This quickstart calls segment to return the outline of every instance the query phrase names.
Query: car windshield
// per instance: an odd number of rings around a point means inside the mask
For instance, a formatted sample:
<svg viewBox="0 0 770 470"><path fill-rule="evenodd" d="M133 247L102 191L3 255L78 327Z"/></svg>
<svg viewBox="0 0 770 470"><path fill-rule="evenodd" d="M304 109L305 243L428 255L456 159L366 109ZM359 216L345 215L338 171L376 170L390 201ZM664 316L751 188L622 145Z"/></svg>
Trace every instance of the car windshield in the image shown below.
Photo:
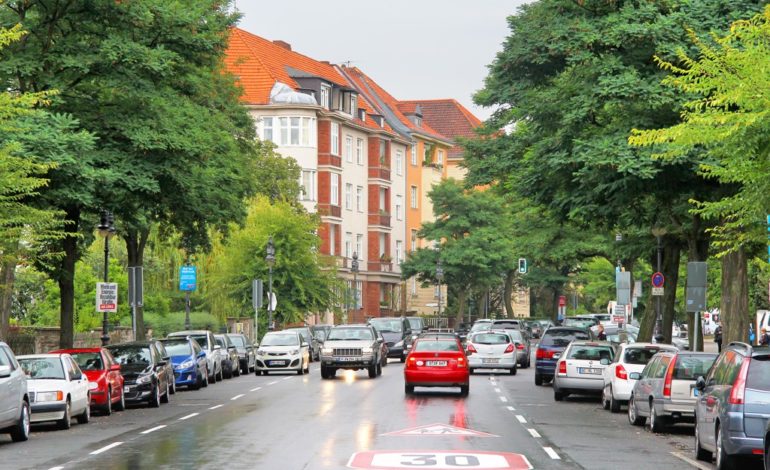
<svg viewBox="0 0 770 470"><path fill-rule="evenodd" d="M523 341L523 339L521 331L517 330L508 330L507 333L514 341Z"/></svg>
<svg viewBox="0 0 770 470"><path fill-rule="evenodd" d="M299 340L296 334L269 334L265 335L261 343L261 346L295 346L299 345Z"/></svg>
<svg viewBox="0 0 770 470"><path fill-rule="evenodd" d="M373 338L371 330L367 328L335 328L330 331L328 338L328 340L366 340L371 341Z"/></svg>
<svg viewBox="0 0 770 470"><path fill-rule="evenodd" d="M303 338L307 341L311 340L310 339L310 334L308 330L304 328L292 328L294 329L289 329L286 331L295 331L301 334Z"/></svg>
<svg viewBox="0 0 770 470"><path fill-rule="evenodd" d="M85 371L92 370L101 370L103 367L102 361L100 353L96 352L83 352L79 353L70 353L71 357L76 361L81 370Z"/></svg>
<svg viewBox="0 0 770 470"><path fill-rule="evenodd" d="M246 347L246 343L244 337L240 336L231 336L230 339L233 344L237 347L241 348L245 348Z"/></svg>
<svg viewBox="0 0 770 470"><path fill-rule="evenodd" d="M37 380L50 379L64 379L65 377L63 368L60 357L48 357L44 358L22 358L18 359L22 369L27 376L31 379Z"/></svg>
<svg viewBox="0 0 770 470"><path fill-rule="evenodd" d="M401 320L397 319L388 320L386 319L372 319L369 323L376 327L380 332L387 333L395 332L399 333L402 332L402 324Z"/></svg>
<svg viewBox="0 0 770 470"><path fill-rule="evenodd" d="M118 363L122 365L127 364L143 364L148 365L151 361L151 357L149 348L140 346L110 346L110 350Z"/></svg>
<svg viewBox="0 0 770 470"><path fill-rule="evenodd" d="M746 385L747 388L754 390L770 391L770 356L754 356L751 360L749 367Z"/></svg>
<svg viewBox="0 0 770 470"><path fill-rule="evenodd" d="M428 340L422 339L418 340L413 350L419 352L430 351L446 351L459 352L460 350L456 341Z"/></svg>
<svg viewBox="0 0 770 470"><path fill-rule="evenodd" d="M227 347L225 340L221 337L215 337L215 341L221 348L226 349Z"/></svg>
<svg viewBox="0 0 770 470"><path fill-rule="evenodd" d="M591 320L586 320L571 318L566 318L563 322L563 326L573 326L582 327L586 328L594 325L595 323Z"/></svg>
<svg viewBox="0 0 770 470"><path fill-rule="evenodd" d="M568 346L570 342L576 339L589 339L588 333L576 330L559 330L549 329L541 340L540 345L543 346L549 346L564 347Z"/></svg>
<svg viewBox="0 0 770 470"><path fill-rule="evenodd" d="M630 348L626 349L623 357L623 361L628 364L642 365L646 365L651 359L654 355L660 351L660 348L647 347L643 348L640 348Z"/></svg>
<svg viewBox="0 0 770 470"><path fill-rule="evenodd" d="M176 340L172 341L164 341L163 343L169 356L188 356L192 355L192 347L188 340Z"/></svg>
<svg viewBox="0 0 770 470"><path fill-rule="evenodd" d="M423 329L423 323L422 318L408 318L409 323L411 328L420 330Z"/></svg>
<svg viewBox="0 0 770 470"><path fill-rule="evenodd" d="M206 335L190 335L190 338L192 338L196 340L203 349L207 349L209 348L208 343L208 336Z"/></svg>
<svg viewBox="0 0 770 470"><path fill-rule="evenodd" d="M492 323L492 329L519 329L521 324L517 321L496 321Z"/></svg>
<svg viewBox="0 0 770 470"><path fill-rule="evenodd" d="M591 345L577 344L572 346L566 359L582 360L599 361L603 359L611 360L613 356L613 351L611 347L602 345Z"/></svg>
<svg viewBox="0 0 770 470"><path fill-rule="evenodd" d="M491 327L491 322L483 322L479 323L475 323L471 328L470 332L485 331L490 329Z"/></svg>
<svg viewBox="0 0 770 470"><path fill-rule="evenodd" d="M485 344L489 345L511 343L510 339L507 334L497 333L480 333L472 336L471 342L477 344Z"/></svg>
<svg viewBox="0 0 770 470"><path fill-rule="evenodd" d="M674 370L673 378L679 380L694 380L701 376L705 376L716 358L716 355L712 356L704 355L693 356L687 355L678 355Z"/></svg>

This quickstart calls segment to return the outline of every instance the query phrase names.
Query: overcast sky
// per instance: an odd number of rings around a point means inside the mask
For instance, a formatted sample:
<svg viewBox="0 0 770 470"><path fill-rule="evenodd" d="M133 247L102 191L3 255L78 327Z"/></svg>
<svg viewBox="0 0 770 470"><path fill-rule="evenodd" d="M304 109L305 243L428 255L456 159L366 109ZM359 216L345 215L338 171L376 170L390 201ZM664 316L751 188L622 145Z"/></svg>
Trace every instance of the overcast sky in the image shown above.
<svg viewBox="0 0 770 470"><path fill-rule="evenodd" d="M339 64L348 62L361 69L397 98L402 100L419 99L455 98L483 120L493 111L473 105L472 95L482 87L487 70L509 32L505 17L515 13L522 0L392 0L384 1L362 0L295 0L284 2L256 0L236 0L237 8L242 13L241 28L270 40L280 39L290 43L294 50L317 60L325 60Z"/></svg>

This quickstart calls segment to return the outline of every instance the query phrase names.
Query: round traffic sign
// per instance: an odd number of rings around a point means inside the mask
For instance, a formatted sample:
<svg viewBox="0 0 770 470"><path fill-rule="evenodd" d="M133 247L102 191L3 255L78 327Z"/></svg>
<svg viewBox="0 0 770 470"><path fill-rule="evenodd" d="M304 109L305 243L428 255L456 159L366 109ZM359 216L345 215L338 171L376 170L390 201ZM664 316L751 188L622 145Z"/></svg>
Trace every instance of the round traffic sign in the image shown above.
<svg viewBox="0 0 770 470"><path fill-rule="evenodd" d="M663 287L665 279L662 273L658 272L657 272L652 275L652 283L653 287Z"/></svg>

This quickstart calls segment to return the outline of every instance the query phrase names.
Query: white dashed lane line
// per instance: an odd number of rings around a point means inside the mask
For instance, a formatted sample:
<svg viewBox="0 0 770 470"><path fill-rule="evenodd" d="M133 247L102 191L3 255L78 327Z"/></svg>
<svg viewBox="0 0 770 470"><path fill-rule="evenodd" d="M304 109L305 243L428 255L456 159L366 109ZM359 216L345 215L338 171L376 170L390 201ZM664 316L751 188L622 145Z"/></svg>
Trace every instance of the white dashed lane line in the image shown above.
<svg viewBox="0 0 770 470"><path fill-rule="evenodd" d="M141 432L140 434L148 434L158 430L162 429L166 427L166 425L159 425Z"/></svg>
<svg viewBox="0 0 770 470"><path fill-rule="evenodd" d="M502 396L500 396L499 399L504 403L508 402L508 399L506 397Z"/></svg>
<svg viewBox="0 0 770 470"><path fill-rule="evenodd" d="M527 430L533 438L540 438L541 436L538 432L538 431L532 428L527 428Z"/></svg>
<svg viewBox="0 0 770 470"><path fill-rule="evenodd" d="M234 401L244 396L244 394L240 394L235 396L230 399L232 401Z"/></svg>
<svg viewBox="0 0 770 470"><path fill-rule="evenodd" d="M543 447L543 450L547 453L550 458L556 460L560 460L560 456L550 447Z"/></svg>
<svg viewBox="0 0 770 470"><path fill-rule="evenodd" d="M510 411L515 411L515 408L512 406L507 406L507 409Z"/></svg>
<svg viewBox="0 0 770 470"><path fill-rule="evenodd" d="M495 388L494 391L499 394L500 392L501 394L501 389L499 388Z"/></svg>
<svg viewBox="0 0 770 470"><path fill-rule="evenodd" d="M282 379L283 380L289 380L294 377L291 376L289 376Z"/></svg>
<svg viewBox="0 0 770 470"><path fill-rule="evenodd" d="M522 424L526 424L527 421L526 420L523 415L516 415L516 419Z"/></svg>
<svg viewBox="0 0 770 470"><path fill-rule="evenodd" d="M278 381L274 381L269 383L266 385L270 386L275 384L279 382Z"/></svg>
<svg viewBox="0 0 770 470"><path fill-rule="evenodd" d="M193 413L188 415L187 415L178 419L181 421L186 420L188 419L199 415L199 413Z"/></svg>
<svg viewBox="0 0 770 470"><path fill-rule="evenodd" d="M257 387L249 390L251 391L249 392L253 392L258 391L262 389L262 387Z"/></svg>
<svg viewBox="0 0 770 470"><path fill-rule="evenodd" d="M218 405L213 406L207 409L211 410L214 410L219 408L223 406L223 404L218 404L220 405Z"/></svg>
<svg viewBox="0 0 770 470"><path fill-rule="evenodd" d="M89 454L92 455L97 455L107 451L120 445L124 443L122 442L115 442L106 446L94 451Z"/></svg>

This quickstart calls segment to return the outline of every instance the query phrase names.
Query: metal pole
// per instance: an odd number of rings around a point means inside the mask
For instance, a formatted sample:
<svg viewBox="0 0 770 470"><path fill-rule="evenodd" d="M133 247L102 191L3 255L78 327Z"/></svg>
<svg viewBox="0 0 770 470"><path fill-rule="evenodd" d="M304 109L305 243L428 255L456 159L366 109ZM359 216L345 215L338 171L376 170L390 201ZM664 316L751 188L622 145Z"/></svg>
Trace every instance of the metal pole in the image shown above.
<svg viewBox="0 0 770 470"><path fill-rule="evenodd" d="M189 290L185 292L185 327L186 331L191 329L190 310L190 292Z"/></svg>
<svg viewBox="0 0 770 470"><path fill-rule="evenodd" d="M353 272L354 277L353 290L354 312L355 321L357 321L358 309L359 306L358 301L357 277L357 276L357 270Z"/></svg>
<svg viewBox="0 0 770 470"><path fill-rule="evenodd" d="M699 351L699 347L698 342L700 326L700 311L694 312L694 327L693 350L695 351Z"/></svg>
<svg viewBox="0 0 770 470"><path fill-rule="evenodd" d="M272 264L269 268L269 290L268 311L269 315L268 322L268 331L274 331L273 320L273 307L272 303L273 299L272 276Z"/></svg>
<svg viewBox="0 0 770 470"><path fill-rule="evenodd" d="M107 283L109 278L109 235L105 236L104 255L104 282ZM105 310L103 313L103 324L101 342L102 340L102 346L108 345L110 339L109 334L109 325L108 314Z"/></svg>
<svg viewBox="0 0 770 470"><path fill-rule="evenodd" d="M655 332L654 336L660 335L662 332L662 313L661 296L657 296L656 303L656 319ZM662 266L662 241L660 235L656 236L657 242L657 272L661 272Z"/></svg>

